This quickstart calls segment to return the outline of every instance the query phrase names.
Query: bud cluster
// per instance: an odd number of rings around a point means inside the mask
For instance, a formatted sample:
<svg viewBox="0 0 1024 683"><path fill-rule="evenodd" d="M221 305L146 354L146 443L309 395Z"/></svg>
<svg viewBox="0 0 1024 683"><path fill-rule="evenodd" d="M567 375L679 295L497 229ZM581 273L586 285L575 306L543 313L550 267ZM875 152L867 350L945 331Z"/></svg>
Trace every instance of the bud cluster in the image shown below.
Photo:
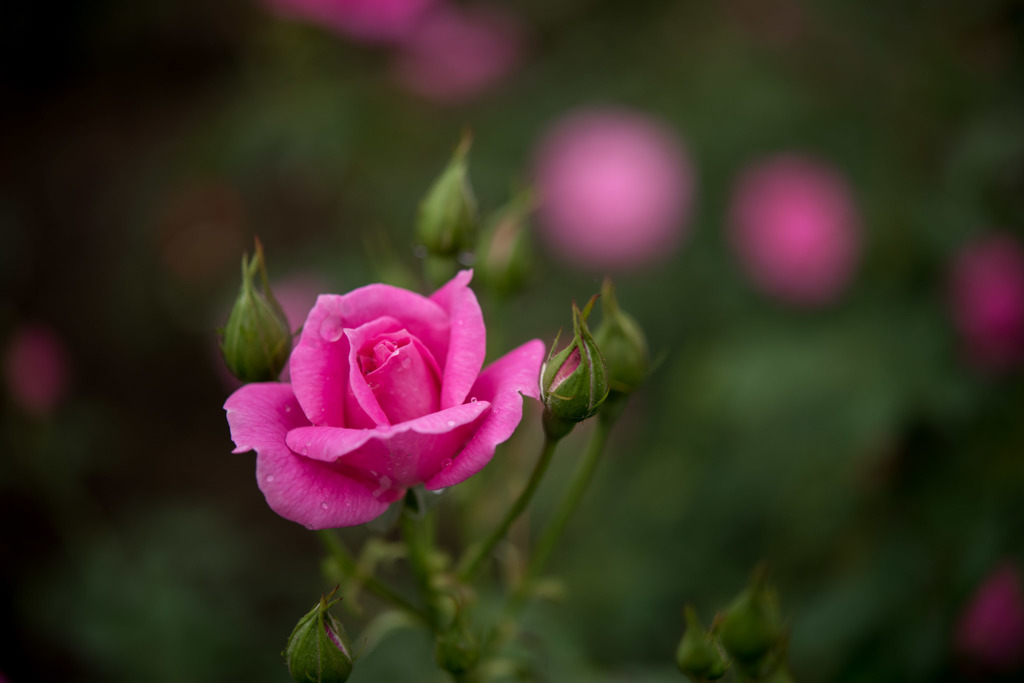
<svg viewBox="0 0 1024 683"><path fill-rule="evenodd" d="M776 591L767 584L765 568L759 567L755 570L750 584L730 605L724 612L717 615L710 631L705 630L692 606L686 608L686 630L676 651L676 661L680 670L696 683L720 679L731 665L735 665L741 680L787 683L793 681L785 662L788 642L781 616Z"/></svg>
<svg viewBox="0 0 1024 683"><path fill-rule="evenodd" d="M646 339L637 321L619 308L611 281L606 279L602 288L602 322L595 335L590 332L587 321L597 297L593 297L582 311L573 303L573 338L567 346L556 354L557 337L541 373L541 398L545 405L545 429L550 437L559 438L569 432L573 425L601 412L604 417L610 412L617 415L625 397L634 392L650 373L650 359Z"/></svg>

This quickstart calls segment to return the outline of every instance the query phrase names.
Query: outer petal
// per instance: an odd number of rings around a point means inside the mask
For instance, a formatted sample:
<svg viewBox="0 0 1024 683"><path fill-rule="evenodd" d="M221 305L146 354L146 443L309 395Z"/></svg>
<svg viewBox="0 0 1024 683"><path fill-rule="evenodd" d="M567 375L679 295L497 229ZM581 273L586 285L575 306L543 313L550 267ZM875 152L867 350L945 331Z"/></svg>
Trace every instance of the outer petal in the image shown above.
<svg viewBox="0 0 1024 683"><path fill-rule="evenodd" d="M349 345L344 332L345 328L357 328L369 322L389 316L400 321L405 329L422 341L436 359L447 358L449 346L449 315L439 304L414 292L382 284L374 284L354 290L344 295L321 295L308 316L300 339L290 359L291 379L295 394L305 413L315 425L346 426L344 400L348 392L349 369L348 363Z"/></svg>
<svg viewBox="0 0 1024 683"><path fill-rule="evenodd" d="M286 438L288 446L312 460L343 465L363 471L368 481L376 482L375 494L392 489L402 489L427 480L441 472L474 436L491 404L486 401L477 401L457 406L392 426L366 430L326 427L298 427L289 432Z"/></svg>
<svg viewBox="0 0 1024 683"><path fill-rule="evenodd" d="M482 367L486 352L486 331L481 310L475 295L468 286L473 274L471 270L463 270L431 296L431 300L439 304L449 313L451 320L450 342L442 374L441 409L460 404L465 400Z"/></svg>
<svg viewBox="0 0 1024 683"><path fill-rule="evenodd" d="M304 323L300 339L292 353L289 362L290 375L294 393L305 414L313 424L345 425L345 404L348 394L349 366L349 342L340 323L333 325L342 307L341 297L337 295L320 295Z"/></svg>
<svg viewBox="0 0 1024 683"><path fill-rule="evenodd" d="M426 488L433 490L446 487L463 481L483 468L493 456L496 446L509 438L522 419L522 395L539 399L539 383L540 367L545 354L544 344L539 340L533 340L513 350L485 368L471 390L471 395L481 401L485 400L491 402L492 409L473 437L454 460L453 464L425 482Z"/></svg>
<svg viewBox="0 0 1024 683"><path fill-rule="evenodd" d="M314 529L357 525L372 520L384 512L394 497L385 496L375 497L371 488L357 479L358 474L300 456L288 448L284 438L289 431L309 424L290 386L282 383L256 383L243 386L228 398L224 405L236 452L257 451L257 482L270 507L281 516Z"/></svg>

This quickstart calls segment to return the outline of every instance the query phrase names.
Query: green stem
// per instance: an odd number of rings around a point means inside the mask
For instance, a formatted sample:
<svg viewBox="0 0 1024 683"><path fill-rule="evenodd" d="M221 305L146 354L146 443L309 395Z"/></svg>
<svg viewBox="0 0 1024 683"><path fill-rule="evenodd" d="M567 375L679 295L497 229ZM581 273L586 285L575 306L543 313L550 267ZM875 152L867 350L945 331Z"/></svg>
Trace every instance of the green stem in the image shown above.
<svg viewBox="0 0 1024 683"><path fill-rule="evenodd" d="M442 621L437 591L434 579L433 548L433 529L429 513L418 519L404 509L401 515L401 526L409 556L410 565L420 593L427 605L427 623L437 635L447 626Z"/></svg>
<svg viewBox="0 0 1024 683"><path fill-rule="evenodd" d="M363 573L334 530L326 529L317 532L326 548L338 565L341 571L359 581L369 592L401 609L426 623L430 622L428 614L399 594L386 584L374 577Z"/></svg>
<svg viewBox="0 0 1024 683"><path fill-rule="evenodd" d="M497 544L507 533L511 526L524 510L532 498L549 465L559 440L546 437L541 454L537 461L525 487L508 511L499 525L481 542L472 546L459 564L458 579L464 582L470 581Z"/></svg>
<svg viewBox="0 0 1024 683"><path fill-rule="evenodd" d="M558 543L564 530L592 480L600 456L607 441L608 435L616 417L602 414L598 419L584 454L565 495L538 541L519 589L513 599L513 604L522 602L531 585L539 576L546 562Z"/></svg>

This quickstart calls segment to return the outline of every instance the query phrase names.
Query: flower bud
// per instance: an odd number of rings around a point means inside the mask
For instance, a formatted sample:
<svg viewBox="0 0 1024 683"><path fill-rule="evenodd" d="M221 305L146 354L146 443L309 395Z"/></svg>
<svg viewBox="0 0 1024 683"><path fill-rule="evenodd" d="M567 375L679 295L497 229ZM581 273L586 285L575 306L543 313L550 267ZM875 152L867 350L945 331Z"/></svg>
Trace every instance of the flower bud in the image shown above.
<svg viewBox="0 0 1024 683"><path fill-rule="evenodd" d="M741 669L748 673L757 672L773 650L782 640L782 626L778 611L777 598L773 590L766 585L766 570L760 566L755 572L749 587L739 595L727 610L721 622L720 639L727 652Z"/></svg>
<svg viewBox="0 0 1024 683"><path fill-rule="evenodd" d="M533 194L527 191L514 198L490 219L476 256L475 268L481 279L490 289L502 296L513 294L523 286L531 272L531 246L527 220L533 208Z"/></svg>
<svg viewBox="0 0 1024 683"><path fill-rule="evenodd" d="M602 323L596 332L595 337L607 367L610 389L623 394L629 394L635 391L646 378L650 370L650 357L646 338L638 322L630 315L621 310L615 297L614 287L610 279L606 278L602 287Z"/></svg>
<svg viewBox="0 0 1024 683"><path fill-rule="evenodd" d="M435 658L439 666L446 671L459 675L471 671L477 664L479 657L478 650L471 636L464 629L454 628L440 635L435 644Z"/></svg>
<svg viewBox="0 0 1024 683"><path fill-rule="evenodd" d="M351 676L353 661L350 646L342 624L329 611L330 607L337 603L339 599L328 602L329 596L322 596L319 603L299 621L289 638L285 653L287 665L292 678L298 683L343 683Z"/></svg>
<svg viewBox="0 0 1024 683"><path fill-rule="evenodd" d="M679 669L696 683L721 678L726 672L728 665L715 643L713 636L706 631L700 622L694 606L686 606L686 615L687 626L676 652L676 662Z"/></svg>
<svg viewBox="0 0 1024 683"><path fill-rule="evenodd" d="M573 340L561 351L554 354L554 346L541 371L542 399L546 407L545 422L549 435L555 435L551 427L552 420L570 423L579 422L594 416L608 395L608 379L604 359L586 323L595 301L595 295L581 312L573 302Z"/></svg>
<svg viewBox="0 0 1024 683"><path fill-rule="evenodd" d="M257 239L254 257L250 261L245 254L242 259L242 282L241 289L222 334L220 348L226 364L233 375L244 382L273 381L277 379L290 354L292 337L284 311L273 295L268 281L262 247ZM254 282L258 272L262 286L258 290Z"/></svg>
<svg viewBox="0 0 1024 683"><path fill-rule="evenodd" d="M425 247L429 254L454 258L462 251L472 248L475 240L478 222L476 201L469 183L467 172L467 155L472 140L467 134L460 143L448 165L434 183L420 204L416 228L416 240Z"/></svg>

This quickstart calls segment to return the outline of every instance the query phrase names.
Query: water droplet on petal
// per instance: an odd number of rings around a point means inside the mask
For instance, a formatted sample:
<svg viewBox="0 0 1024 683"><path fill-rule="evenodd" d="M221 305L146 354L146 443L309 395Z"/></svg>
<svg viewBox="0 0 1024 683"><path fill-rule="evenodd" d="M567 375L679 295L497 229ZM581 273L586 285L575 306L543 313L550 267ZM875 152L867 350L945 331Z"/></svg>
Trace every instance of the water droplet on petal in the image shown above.
<svg viewBox="0 0 1024 683"><path fill-rule="evenodd" d="M328 316L321 324L319 332L322 339L328 342L336 342L344 335L344 328L340 319L335 316Z"/></svg>
<svg viewBox="0 0 1024 683"><path fill-rule="evenodd" d="M453 459L449 458L450 459L445 459L442 463L442 469L446 470L450 468L453 464Z"/></svg>
<svg viewBox="0 0 1024 683"><path fill-rule="evenodd" d="M469 401L471 402L469 403L475 403L479 400L475 397L470 397Z"/></svg>
<svg viewBox="0 0 1024 683"><path fill-rule="evenodd" d="M327 510L329 507L327 502L325 501L320 503L320 505L322 509Z"/></svg>
<svg viewBox="0 0 1024 683"><path fill-rule="evenodd" d="M289 405L286 405L284 409L286 413L290 413L292 409L293 408Z"/></svg>
<svg viewBox="0 0 1024 683"><path fill-rule="evenodd" d="M271 483L275 481L275 479L274 475L266 475L265 480L267 483Z"/></svg>
<svg viewBox="0 0 1024 683"><path fill-rule="evenodd" d="M451 428L455 426L455 424L456 424L454 420L448 420L446 423L447 427Z"/></svg>

